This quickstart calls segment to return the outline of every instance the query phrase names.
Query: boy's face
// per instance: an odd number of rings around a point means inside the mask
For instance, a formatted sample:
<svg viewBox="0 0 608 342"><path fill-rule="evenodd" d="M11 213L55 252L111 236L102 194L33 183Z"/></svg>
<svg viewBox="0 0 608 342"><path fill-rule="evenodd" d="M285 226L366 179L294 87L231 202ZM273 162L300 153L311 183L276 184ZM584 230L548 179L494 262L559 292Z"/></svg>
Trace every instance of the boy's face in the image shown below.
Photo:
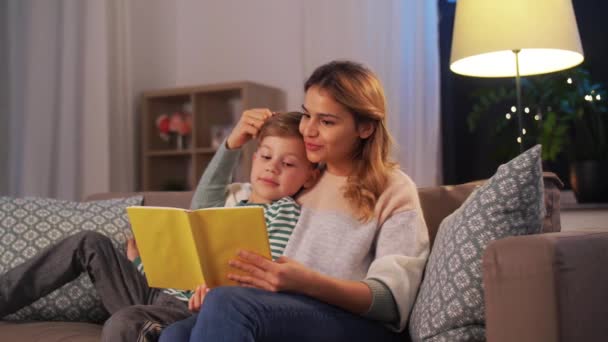
<svg viewBox="0 0 608 342"><path fill-rule="evenodd" d="M297 137L289 137L267 136L260 142L257 150L253 157L251 176L250 180L252 187L252 194L249 201L253 203L269 203L287 196L292 196L313 177L313 164L307 160L305 146L303 140Z"/></svg>

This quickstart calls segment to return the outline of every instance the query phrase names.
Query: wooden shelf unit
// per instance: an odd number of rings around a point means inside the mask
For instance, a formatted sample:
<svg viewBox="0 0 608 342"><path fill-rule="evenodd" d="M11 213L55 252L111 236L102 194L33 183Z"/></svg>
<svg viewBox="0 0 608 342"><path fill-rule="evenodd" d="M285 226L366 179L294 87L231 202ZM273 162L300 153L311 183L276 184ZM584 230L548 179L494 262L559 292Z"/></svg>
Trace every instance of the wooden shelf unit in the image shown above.
<svg viewBox="0 0 608 342"><path fill-rule="evenodd" d="M217 132L218 128L229 129L234 126L245 109L256 108L269 108L275 111L285 111L285 94L279 89L247 81L239 82L153 90L144 92L142 98L141 135L141 168L140 191L193 190L216 150L212 144L212 132ZM174 142L162 140L158 132L156 121L160 115L176 112L185 112L184 108L191 108L192 116L192 131L184 148L178 149ZM251 156L255 148L255 143L251 142L244 147L239 165L234 175L234 181L248 181L251 164Z"/></svg>

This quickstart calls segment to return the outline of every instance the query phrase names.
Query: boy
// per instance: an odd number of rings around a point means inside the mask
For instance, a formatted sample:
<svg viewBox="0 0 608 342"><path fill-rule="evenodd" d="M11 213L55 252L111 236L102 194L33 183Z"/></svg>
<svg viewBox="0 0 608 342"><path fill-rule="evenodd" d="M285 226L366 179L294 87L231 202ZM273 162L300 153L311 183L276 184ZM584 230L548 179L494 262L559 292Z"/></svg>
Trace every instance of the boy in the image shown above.
<svg viewBox="0 0 608 342"><path fill-rule="evenodd" d="M149 288L145 279L127 258L116 251L109 239L97 233L83 232L66 238L27 262L22 264L0 277L0 317L11 313L47 294L85 272L89 274L105 307L111 315L103 326L102 341L125 341L144 340L155 335L147 333L158 331L159 327L190 316L184 301L178 300L187 298L187 294L179 293L168 295L161 290ZM250 111L246 111L232 133L230 137L259 136L260 146L254 156L251 177L251 195L239 205L246 205L258 202L264 206L270 235L278 242L273 245L273 257L281 253L291 232L289 228L281 226L283 222L271 217L279 207L291 207L287 221L292 230L299 214L299 206L290 198L301 188L314 180L314 167L306 158L303 140L298 130L300 114L295 113L277 114L262 127L249 117ZM222 168L225 163L219 157L213 159L202 178L192 201L192 208L222 205L231 171ZM216 155L226 158L238 158L238 151L224 151L226 146L221 146ZM136 256L133 243L129 250L130 260Z"/></svg>
<svg viewBox="0 0 608 342"><path fill-rule="evenodd" d="M227 140L243 135L257 135L258 147L253 156L250 184L229 184L232 170L225 165L235 165L234 161L240 157L240 150L231 151L226 148L228 141L220 148L206 169L198 185L191 204L192 209L225 206L226 192L230 196L226 202L230 206L258 205L263 206L273 261L281 256L300 214L300 206L292 199L301 189L312 186L318 173L314 164L307 160L304 143L298 127L302 113L294 112L273 114L258 130L252 128L251 124L246 123L248 112L246 112ZM195 292L172 289L165 289L164 292L184 301L188 301L189 311L198 311L208 290L203 283ZM127 253L142 274L143 269L134 241L130 241L127 247ZM148 325L151 331L145 333L150 336L156 334L163 327L159 325ZM239 192L239 198L232 197Z"/></svg>

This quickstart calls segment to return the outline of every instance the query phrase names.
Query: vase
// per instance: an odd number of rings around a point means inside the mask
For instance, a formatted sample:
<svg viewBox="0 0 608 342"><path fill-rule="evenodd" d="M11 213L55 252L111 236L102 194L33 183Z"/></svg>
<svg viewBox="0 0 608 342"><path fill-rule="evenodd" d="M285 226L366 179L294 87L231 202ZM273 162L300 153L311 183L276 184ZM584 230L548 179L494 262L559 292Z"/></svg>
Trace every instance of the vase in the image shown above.
<svg viewBox="0 0 608 342"><path fill-rule="evenodd" d="M169 144L176 149L179 150L187 149L188 147L188 136L184 135L175 134L171 134L170 137Z"/></svg>
<svg viewBox="0 0 608 342"><path fill-rule="evenodd" d="M176 149L181 150L185 148L184 140L184 136L182 135L177 135Z"/></svg>
<svg viewBox="0 0 608 342"><path fill-rule="evenodd" d="M570 173L570 179L573 191L579 203L599 203L608 202L608 177L605 176L608 174L608 161L580 161L571 164Z"/></svg>

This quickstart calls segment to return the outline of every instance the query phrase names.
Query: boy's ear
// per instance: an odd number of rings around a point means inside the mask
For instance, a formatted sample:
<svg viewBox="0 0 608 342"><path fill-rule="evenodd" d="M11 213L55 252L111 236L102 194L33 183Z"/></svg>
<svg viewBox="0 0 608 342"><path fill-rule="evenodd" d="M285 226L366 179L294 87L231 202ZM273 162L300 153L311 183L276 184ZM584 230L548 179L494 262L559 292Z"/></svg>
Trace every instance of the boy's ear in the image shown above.
<svg viewBox="0 0 608 342"><path fill-rule="evenodd" d="M320 171L318 168L314 167L314 168L310 173L309 177L305 183L303 184L303 188L308 189L313 187L316 183L320 175Z"/></svg>
<svg viewBox="0 0 608 342"><path fill-rule="evenodd" d="M365 121L367 122L362 122L358 124L357 131L358 129L359 136L361 139L365 139L371 136L375 130L375 126L373 122L371 121Z"/></svg>

